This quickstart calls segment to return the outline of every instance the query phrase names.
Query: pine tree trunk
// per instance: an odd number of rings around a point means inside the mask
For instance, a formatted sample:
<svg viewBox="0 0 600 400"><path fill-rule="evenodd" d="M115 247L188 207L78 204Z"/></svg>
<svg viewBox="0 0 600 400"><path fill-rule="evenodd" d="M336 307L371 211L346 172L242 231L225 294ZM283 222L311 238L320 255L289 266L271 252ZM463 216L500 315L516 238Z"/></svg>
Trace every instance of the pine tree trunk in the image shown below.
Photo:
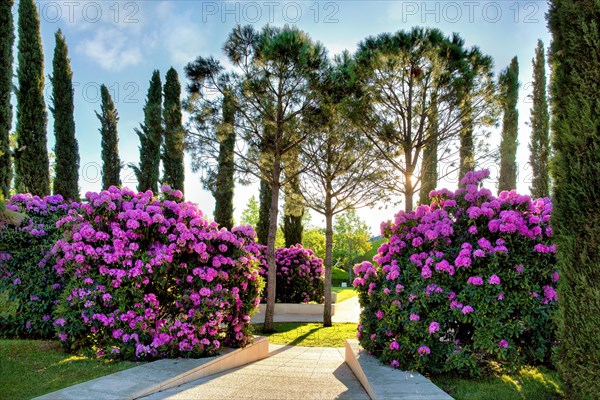
<svg viewBox="0 0 600 400"><path fill-rule="evenodd" d="M269 224L267 246L268 280L267 300L263 330L264 333L270 333L274 332L274 309L276 293L276 275L275 244L277 229L278 205L279 207L280 176L281 168L279 158L275 157L273 169L271 192L271 201L269 213Z"/></svg>
<svg viewBox="0 0 600 400"><path fill-rule="evenodd" d="M333 217L331 209L331 198L329 194L326 194L326 230L325 234L326 242L325 272L324 287L324 305L323 326L328 327L332 326L332 317L331 313L332 303L332 271L333 225Z"/></svg>

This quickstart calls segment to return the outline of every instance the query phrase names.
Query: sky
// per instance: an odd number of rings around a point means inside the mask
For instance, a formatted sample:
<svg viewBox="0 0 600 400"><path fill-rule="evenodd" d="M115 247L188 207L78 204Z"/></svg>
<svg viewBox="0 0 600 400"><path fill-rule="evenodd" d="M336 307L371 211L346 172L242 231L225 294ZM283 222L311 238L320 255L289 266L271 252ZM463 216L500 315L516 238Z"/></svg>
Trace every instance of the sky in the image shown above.
<svg viewBox="0 0 600 400"><path fill-rule="evenodd" d="M61 29L66 38L73 72L76 132L80 153L80 193L101 190L101 168L99 122L94 112L100 110L100 85L105 84L109 89L119 113L119 146L121 161L136 164L139 158L138 138L134 130L143 120L143 107L152 71L158 68L163 79L167 70L172 66L177 70L185 93L186 80L183 71L185 65L199 56L210 56L225 61L220 47L235 24L251 24L258 28L268 24L279 26L286 24L295 25L326 46L331 57L346 49L354 53L359 42L369 36L421 26L438 28L448 35L456 31L465 39L467 47L478 46L484 53L493 57L496 75L509 64L512 57L517 56L520 64L518 175L517 190L528 194L531 178L528 164L530 129L528 125L531 103L532 60L538 39L542 39L547 49L551 41L545 18L547 7L545 0L451 1L378 1L356 0L326 1L204 1L197 0L141 1L50 1L37 1L45 59L45 76L51 75L55 31ZM185 199L196 202L208 217L213 216L214 198L201 187L200 176L191 172L189 155L186 155ZM372 235L378 235L381 222L392 218L403 205L358 210L359 215L370 226ZM252 195L258 197L258 185L236 186L234 201L236 221ZM123 184L132 188L137 184L132 170L126 169L122 171ZM53 119L48 110L48 150L54 149ZM456 188L456 176L439 181L439 187ZM495 129L490 140L491 147L499 146L499 131ZM311 223L316 226L325 226L322 217L314 215ZM46 100L49 107L52 89L46 77ZM18 3L12 8L16 25ZM491 165L492 175L497 176L496 166ZM490 180L489 187L495 187L496 181Z"/></svg>

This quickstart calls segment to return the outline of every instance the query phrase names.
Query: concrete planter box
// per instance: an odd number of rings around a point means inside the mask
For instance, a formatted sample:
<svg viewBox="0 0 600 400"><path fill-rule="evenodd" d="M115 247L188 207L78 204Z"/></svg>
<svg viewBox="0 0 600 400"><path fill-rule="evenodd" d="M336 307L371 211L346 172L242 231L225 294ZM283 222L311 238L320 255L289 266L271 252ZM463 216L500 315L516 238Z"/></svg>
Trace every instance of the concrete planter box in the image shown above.
<svg viewBox="0 0 600 400"><path fill-rule="evenodd" d="M275 303L274 315L283 314L303 315L310 316L322 316L324 311L324 304L304 304L282 303ZM256 313L264 315L266 307L266 304L260 304L258 309ZM331 315L335 315L335 309L336 305L332 303L331 310Z"/></svg>

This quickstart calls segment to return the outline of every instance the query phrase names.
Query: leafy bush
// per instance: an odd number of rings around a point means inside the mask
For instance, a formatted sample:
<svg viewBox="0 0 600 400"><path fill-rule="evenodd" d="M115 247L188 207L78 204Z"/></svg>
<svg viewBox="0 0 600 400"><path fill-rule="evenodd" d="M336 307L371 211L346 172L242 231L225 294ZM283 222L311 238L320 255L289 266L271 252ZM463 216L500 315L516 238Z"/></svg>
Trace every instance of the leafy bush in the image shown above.
<svg viewBox="0 0 600 400"><path fill-rule="evenodd" d="M324 301L324 285L323 276L324 272L322 259L315 256L312 250L303 248L299 243L288 248L277 248L275 254L277 270L276 289L276 302L285 303L304 303L314 301L321 303ZM257 245L259 248L261 263L260 275L263 276L265 282L267 282L268 272L268 266L266 258L266 246ZM267 284L264 289L262 302L266 302Z"/></svg>
<svg viewBox="0 0 600 400"><path fill-rule="evenodd" d="M349 278L349 273L346 271L342 269L337 267L333 267L332 270L332 285L339 285L343 282L348 282Z"/></svg>
<svg viewBox="0 0 600 400"><path fill-rule="evenodd" d="M59 338L69 350L92 350L95 354L122 359L146 359L159 357L204 356L216 353L221 345L244 346L251 338L249 326L250 317L258 303L263 281L258 274L258 262L254 256L254 231L249 227L235 228L230 232L206 220L195 204L181 201L182 193L164 186L161 198L156 200L151 192L139 193L112 187L107 191L86 194L87 202L57 222L65 231L65 238L58 241L53 249L57 259L55 267L57 273L65 279L66 285L56 309L54 324Z"/></svg>
<svg viewBox="0 0 600 400"><path fill-rule="evenodd" d="M480 374L483 362L499 361L508 369L527 363L547 361L554 339L553 317L557 299L554 285L559 278L555 267L555 247L551 242L552 229L549 225L551 206L549 199L532 200L513 191L503 192L496 199L488 189L478 189L478 183L490 174L486 171L469 172L460 183L465 187L454 192L446 190L433 191L430 195L432 204L419 206L415 211L397 213L394 223L382 223L382 232L390 241L380 247L377 258L378 267L366 261L353 267L358 277L354 280L363 309L358 335L362 346L385 362L399 368L437 373L451 371L474 375Z"/></svg>
<svg viewBox="0 0 600 400"><path fill-rule="evenodd" d="M62 281L52 268L53 262L50 250L55 242L61 237L61 230L56 227L55 222L66 215L69 209L78 207L77 203L67 204L60 195L41 197L25 194L19 194L12 197L6 205L7 210L20 213L0 224L0 311L0 335L4 337L36 338L40 339L53 337L55 333L52 324L52 317L55 304L63 287Z"/></svg>

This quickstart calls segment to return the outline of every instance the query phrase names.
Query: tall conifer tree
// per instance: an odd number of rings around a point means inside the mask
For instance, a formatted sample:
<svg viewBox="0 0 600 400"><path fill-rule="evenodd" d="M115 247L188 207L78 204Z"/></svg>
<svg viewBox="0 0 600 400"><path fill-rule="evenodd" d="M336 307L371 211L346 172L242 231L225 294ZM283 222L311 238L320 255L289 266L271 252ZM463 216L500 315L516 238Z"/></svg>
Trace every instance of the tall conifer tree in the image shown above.
<svg viewBox="0 0 600 400"><path fill-rule="evenodd" d="M162 182L169 185L174 189L184 191L184 130L182 124L181 85L180 86L178 75L174 68L170 68L166 75L166 81L164 87L164 96L163 115L165 126L164 136L165 136L162 155L163 167L163 175Z"/></svg>
<svg viewBox="0 0 600 400"><path fill-rule="evenodd" d="M47 116L44 98L44 61L40 31L40 24L37 9L33 0L20 0L19 5L19 19L18 33L19 37L18 54L17 123L16 127L17 141L17 150L15 156L16 188L17 192L28 192L42 196L50 194L49 166L47 143Z"/></svg>
<svg viewBox="0 0 600 400"><path fill-rule="evenodd" d="M118 131L117 126L119 118L117 110L111 97L108 89L105 85L101 85L101 97L102 101L101 108L101 113L95 113L101 124L100 132L101 136L102 178L102 188L107 189L111 186L121 187L120 173L121 169L121 163L118 150Z"/></svg>
<svg viewBox="0 0 600 400"><path fill-rule="evenodd" d="M499 191L516 189L517 172L516 157L518 142L518 112L517 108L519 83L518 79L519 69L517 57L514 57L511 61L509 67L500 74L501 96L504 116L503 114L502 134L500 148L500 164Z"/></svg>
<svg viewBox="0 0 600 400"><path fill-rule="evenodd" d="M549 179L549 157L550 153L549 134L549 118L548 103L546 91L546 80L544 46L542 41L538 39L538 43L533 61L533 106L531 110L530 124L532 129L531 142L529 146L530 152L530 164L532 168L533 177L532 186L530 187L531 193L534 198L548 197L550 184Z"/></svg>
<svg viewBox="0 0 600 400"><path fill-rule="evenodd" d="M600 186L600 69L597 64L600 51L600 3L596 0L551 0L548 14L550 30L553 36L550 53L552 75L551 84L552 136L553 158L552 170L553 186L553 212L551 222L557 247L557 268L560 273L558 284L560 359L558 367L566 384L565 397L569 399L597 399L600 392L600 227L598 221L598 193Z"/></svg>
<svg viewBox="0 0 600 400"><path fill-rule="evenodd" d="M150 81L146 103L144 107L144 122L136 132L140 140L140 145L139 149L140 157L140 161L137 166L130 164L136 175L138 182L138 191L143 191L150 190L154 193L158 193L158 189L160 158L160 152L163 134L162 113L162 85L159 71L155 70Z"/></svg>
<svg viewBox="0 0 600 400"><path fill-rule="evenodd" d="M52 101L54 105L50 108L53 114L54 120L55 148L54 152L56 157L55 176L53 187L53 192L73 201L79 201L79 188L78 184L79 174L79 156L78 143L75 137L74 106L72 78L72 74L66 41L60 29L55 34L56 42L53 63L53 75L51 79L53 90Z"/></svg>
<svg viewBox="0 0 600 400"><path fill-rule="evenodd" d="M222 124L218 133L219 147L218 164L213 195L215 199L215 206L214 217L216 222L221 226L231 229L233 226L233 206L234 184L234 162L235 140L236 139L234 127L235 121L235 98L230 90L227 90L224 95L222 106Z"/></svg>
<svg viewBox="0 0 600 400"><path fill-rule="evenodd" d="M13 45L15 37L14 32L12 10L13 0L5 0L0 2L0 192L5 198L9 198L12 175L12 160L10 146L10 132L12 125L12 110L11 101L13 70Z"/></svg>

